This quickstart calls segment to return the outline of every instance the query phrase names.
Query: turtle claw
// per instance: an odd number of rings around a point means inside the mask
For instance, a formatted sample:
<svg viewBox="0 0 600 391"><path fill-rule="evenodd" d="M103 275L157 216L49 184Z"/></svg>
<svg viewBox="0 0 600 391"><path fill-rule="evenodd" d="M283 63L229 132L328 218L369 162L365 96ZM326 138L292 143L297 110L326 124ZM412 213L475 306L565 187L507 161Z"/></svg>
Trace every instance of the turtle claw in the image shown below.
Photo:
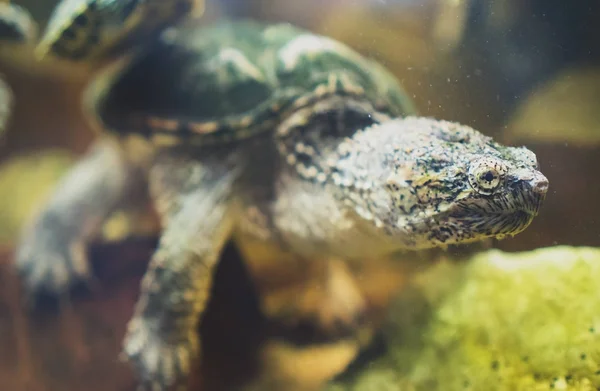
<svg viewBox="0 0 600 391"><path fill-rule="evenodd" d="M150 321L138 318L134 318L130 323L120 358L128 361L133 365L140 380L139 390L149 391L186 390L191 361L196 357L199 350L199 342L196 336L192 337L187 340L174 343L167 342L167 338L158 334L149 323Z"/></svg>
<svg viewBox="0 0 600 391"><path fill-rule="evenodd" d="M69 291L76 287L83 286L87 290L96 288L98 284L89 272L89 266L86 253L86 243L75 235L70 235L68 230L46 224L42 218L24 237L15 254L15 266L24 286L25 292L25 306L30 309L35 309L48 300L60 302L68 301Z"/></svg>

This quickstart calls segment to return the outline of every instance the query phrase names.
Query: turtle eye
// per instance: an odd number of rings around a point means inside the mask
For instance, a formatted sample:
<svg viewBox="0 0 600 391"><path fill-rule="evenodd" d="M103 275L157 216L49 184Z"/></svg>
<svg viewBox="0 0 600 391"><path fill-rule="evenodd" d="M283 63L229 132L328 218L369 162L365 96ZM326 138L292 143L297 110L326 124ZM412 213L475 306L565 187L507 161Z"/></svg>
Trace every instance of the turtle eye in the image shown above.
<svg viewBox="0 0 600 391"><path fill-rule="evenodd" d="M479 193L485 195L490 195L503 184L507 172L507 168L505 164L494 158L484 158L471 163L469 170L469 182L472 188L476 190Z"/></svg>

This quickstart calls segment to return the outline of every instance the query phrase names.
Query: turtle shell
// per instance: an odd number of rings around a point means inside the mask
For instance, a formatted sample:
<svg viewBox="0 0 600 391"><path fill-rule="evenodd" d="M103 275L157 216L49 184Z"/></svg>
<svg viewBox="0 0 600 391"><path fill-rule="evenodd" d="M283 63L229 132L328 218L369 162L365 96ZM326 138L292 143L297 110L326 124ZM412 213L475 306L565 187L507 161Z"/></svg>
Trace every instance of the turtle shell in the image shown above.
<svg viewBox="0 0 600 391"><path fill-rule="evenodd" d="M165 28L178 22L186 16L203 10L203 0L63 0L58 3L51 16L46 29L36 50L37 57L42 58L49 54L72 61L80 61L98 59L119 54L144 40L149 40Z"/></svg>
<svg viewBox="0 0 600 391"><path fill-rule="evenodd" d="M88 103L104 128L121 135L137 133L173 144L190 142L196 145L230 142L271 130L286 114L315 102L328 95L351 95L371 102L374 108L394 116L405 115L414 111L410 101L394 77L381 66L334 40L299 29L288 24L264 25L248 21L236 21L208 28L195 27L174 29L165 33L159 43L131 60L127 65L100 78L88 92Z"/></svg>

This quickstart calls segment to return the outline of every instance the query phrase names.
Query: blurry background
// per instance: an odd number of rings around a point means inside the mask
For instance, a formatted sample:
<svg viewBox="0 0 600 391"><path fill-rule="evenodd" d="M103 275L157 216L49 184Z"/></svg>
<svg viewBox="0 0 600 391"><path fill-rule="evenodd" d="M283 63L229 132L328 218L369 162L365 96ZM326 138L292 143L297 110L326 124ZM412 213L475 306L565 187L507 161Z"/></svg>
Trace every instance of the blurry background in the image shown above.
<svg viewBox="0 0 600 391"><path fill-rule="evenodd" d="M342 41L362 53L379 60L397 76L414 100L421 114L467 124L505 143L526 145L538 155L542 172L550 179L550 192L539 216L526 231L514 238L493 244L510 252L560 244L600 246L600 176L600 2L596 0L379 0L209 0L201 23L211 23L221 18L251 17L262 20L290 22ZM66 68L50 64L34 64L28 53L13 54L0 48L0 70L14 91L16 105L9 128L0 139L0 240L9 248L18 228L29 211L47 192L76 156L84 151L93 136L80 110L79 96L91 74L87 69ZM23 0L14 2L29 9L42 29L56 1ZM300 377L302 356L289 367ZM337 369L323 368L322 378ZM235 279L237 293L242 292L241 283ZM244 302L235 304L245 308L252 305ZM131 297L138 286L127 289ZM373 278L381 286L381 279Z"/></svg>

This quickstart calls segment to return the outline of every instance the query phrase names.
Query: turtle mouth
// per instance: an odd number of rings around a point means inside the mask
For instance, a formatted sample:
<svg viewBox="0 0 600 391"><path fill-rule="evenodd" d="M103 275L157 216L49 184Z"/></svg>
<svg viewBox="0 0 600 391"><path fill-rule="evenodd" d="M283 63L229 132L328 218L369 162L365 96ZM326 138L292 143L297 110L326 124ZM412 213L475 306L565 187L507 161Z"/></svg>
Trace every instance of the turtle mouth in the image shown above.
<svg viewBox="0 0 600 391"><path fill-rule="evenodd" d="M443 243L451 243L470 242L490 237L501 239L507 236L514 236L527 228L538 213L543 203L545 196L540 194L521 192L489 197L477 197L457 203L445 213L437 217L435 226L431 233L431 239L437 240Z"/></svg>
<svg viewBox="0 0 600 391"><path fill-rule="evenodd" d="M482 217L521 215L527 215L534 217L538 215L539 211L545 200L546 194L529 191L521 185L510 192L493 196L484 196L473 198L457 203L455 208L450 211L450 215L454 217L462 217L472 215L479 215Z"/></svg>
<svg viewBox="0 0 600 391"><path fill-rule="evenodd" d="M531 223L536 214L529 210L518 210L502 215L498 220L494 230L490 236L494 236L500 238L504 235L515 235L526 229Z"/></svg>
<svg viewBox="0 0 600 391"><path fill-rule="evenodd" d="M499 213L494 213L482 214L474 213L466 215L450 215L450 220L461 223L466 231L470 231L475 235L479 234L485 236L494 236L500 234L516 234L527 228L535 216L533 212L529 210L516 210L512 211L506 211Z"/></svg>
<svg viewBox="0 0 600 391"><path fill-rule="evenodd" d="M521 232L527 228L533 220L535 215L533 211L529 209L507 210L500 212L483 213L479 210L460 208L460 212L454 211L438 218L435 225L431 227L427 238L434 243L443 244L453 244L470 243L487 238L503 239L508 236L513 236Z"/></svg>

